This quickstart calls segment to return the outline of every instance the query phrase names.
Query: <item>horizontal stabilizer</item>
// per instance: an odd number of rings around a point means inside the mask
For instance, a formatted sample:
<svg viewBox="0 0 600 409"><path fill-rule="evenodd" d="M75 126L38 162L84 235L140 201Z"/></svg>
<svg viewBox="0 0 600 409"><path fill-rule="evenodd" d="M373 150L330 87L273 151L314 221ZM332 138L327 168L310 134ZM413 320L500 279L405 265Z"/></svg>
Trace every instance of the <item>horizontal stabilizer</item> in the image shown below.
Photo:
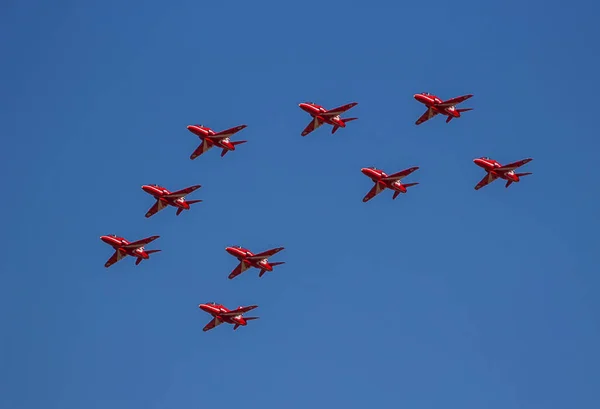
<svg viewBox="0 0 600 409"><path fill-rule="evenodd" d="M161 250L147 250L149 251L144 251L148 254L152 254L154 253L161 252Z"/></svg>
<svg viewBox="0 0 600 409"><path fill-rule="evenodd" d="M404 184L402 185L407 188L413 186L420 184L418 183L420 182L416 182L412 183Z"/></svg>

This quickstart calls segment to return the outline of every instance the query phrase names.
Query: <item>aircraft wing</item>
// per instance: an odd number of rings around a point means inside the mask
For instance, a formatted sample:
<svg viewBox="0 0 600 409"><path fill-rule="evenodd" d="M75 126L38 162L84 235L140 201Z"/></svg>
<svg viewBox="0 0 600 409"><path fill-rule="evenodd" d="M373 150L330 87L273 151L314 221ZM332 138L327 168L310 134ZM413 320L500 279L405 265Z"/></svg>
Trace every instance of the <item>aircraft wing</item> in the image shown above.
<svg viewBox="0 0 600 409"><path fill-rule="evenodd" d="M179 190L163 196L163 197L173 199L183 197L191 193L201 187L201 185L195 185L193 186L187 187L183 189Z"/></svg>
<svg viewBox="0 0 600 409"><path fill-rule="evenodd" d="M126 253L117 250L107 261L105 264L106 269L122 259L126 256Z"/></svg>
<svg viewBox="0 0 600 409"><path fill-rule="evenodd" d="M222 323L223 322L216 318L213 318L211 321L204 326L203 331L205 331L205 332L214 328L222 324Z"/></svg>
<svg viewBox="0 0 600 409"><path fill-rule="evenodd" d="M454 106L465 101L473 96L472 94L467 94L469 95L465 95L449 99L440 103L436 105L439 107L447 107Z"/></svg>
<svg viewBox="0 0 600 409"><path fill-rule="evenodd" d="M483 178L474 188L476 190L478 190L483 187L487 185L497 179L497 178L498 177L491 173L487 173Z"/></svg>
<svg viewBox="0 0 600 409"><path fill-rule="evenodd" d="M363 202L367 202L373 198L384 190L385 190L385 187L383 187L378 183L376 183L371 190L367 193L363 199Z"/></svg>
<svg viewBox="0 0 600 409"><path fill-rule="evenodd" d="M122 247L129 249L133 249L141 247L146 245L159 238L161 236L155 235L157 236L153 236L149 237L136 241L130 243Z"/></svg>
<svg viewBox="0 0 600 409"><path fill-rule="evenodd" d="M227 138L247 127L247 125L241 125L222 131L218 132L213 135L209 136L212 138L218 139L222 139Z"/></svg>
<svg viewBox="0 0 600 409"><path fill-rule="evenodd" d="M167 207L168 205L163 202L164 201L158 200L157 200L155 204L149 209L145 215L146 219L152 216Z"/></svg>
<svg viewBox="0 0 600 409"><path fill-rule="evenodd" d="M357 105L359 103L354 102L352 103L346 104L329 110L324 113L319 114L325 117L331 117L339 115Z"/></svg>
<svg viewBox="0 0 600 409"><path fill-rule="evenodd" d="M196 158L204 153L213 147L213 143L208 140L208 138L205 138L200 146L191 154L190 159L192 160Z"/></svg>
<svg viewBox="0 0 600 409"><path fill-rule="evenodd" d="M528 163L534 159L531 158L525 158L527 159L520 160L503 166L494 170L498 171L508 171L516 169Z"/></svg>
<svg viewBox="0 0 600 409"><path fill-rule="evenodd" d="M418 167L413 167L406 169L388 176L384 178L382 178L382 180L387 181L395 181L400 180L417 170L420 168Z"/></svg>
<svg viewBox="0 0 600 409"><path fill-rule="evenodd" d="M246 257L250 260L257 260L272 256L285 249L283 248L285 247L280 247L272 249L256 254L255 254L249 257Z"/></svg>
<svg viewBox="0 0 600 409"><path fill-rule="evenodd" d="M433 109L429 108L422 116L418 118L418 120L414 123L417 125L419 125L424 122L438 115L438 112L434 111Z"/></svg>
<svg viewBox="0 0 600 409"><path fill-rule="evenodd" d="M257 305L252 305L254 306L248 306L222 313L220 313L221 316L226 317L233 317L250 311L258 307Z"/></svg>
<svg viewBox="0 0 600 409"><path fill-rule="evenodd" d="M301 136L305 136L309 134L318 128L324 123L322 122L316 118L315 118L305 127L306 128L302 131Z"/></svg>
<svg viewBox="0 0 600 409"><path fill-rule="evenodd" d="M230 274L227 278L232 279L239 275L245 271L250 267L250 265L244 262L240 262L236 267Z"/></svg>

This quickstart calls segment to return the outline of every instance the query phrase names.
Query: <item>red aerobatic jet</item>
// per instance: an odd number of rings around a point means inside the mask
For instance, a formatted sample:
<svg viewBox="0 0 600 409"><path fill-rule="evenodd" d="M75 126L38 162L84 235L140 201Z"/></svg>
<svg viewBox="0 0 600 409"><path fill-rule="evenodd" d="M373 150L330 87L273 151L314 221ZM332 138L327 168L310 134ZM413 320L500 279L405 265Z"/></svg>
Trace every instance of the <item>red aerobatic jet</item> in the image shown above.
<svg viewBox="0 0 600 409"><path fill-rule="evenodd" d="M370 178L375 182L375 186L369 191L363 199L363 203L370 200L387 188L394 191L393 199L396 199L399 194L407 192L407 188L418 184L418 182L414 183L402 184L400 180L419 169L419 167L412 167L396 173L389 175L382 171L373 167L363 168L362 167L361 172Z"/></svg>
<svg viewBox="0 0 600 409"><path fill-rule="evenodd" d="M232 246L225 249L227 252L237 258L240 262L227 278L232 279L234 278L251 267L260 269L259 276L261 278L266 271L273 271L273 267L278 265L285 264L285 262L268 262L268 257L272 256L281 251L284 250L284 247L280 247L272 249L256 254L254 254L250 251L239 246Z"/></svg>
<svg viewBox="0 0 600 409"><path fill-rule="evenodd" d="M533 174L531 172L523 173L515 173L515 169L516 169L528 163L534 159L530 158L526 158L503 166L495 160L485 157L473 159L475 164L483 168L487 172L483 179L474 187L476 191L499 178L507 180L505 187L509 187L514 182L520 182L520 177Z"/></svg>
<svg viewBox="0 0 600 409"><path fill-rule="evenodd" d="M340 114L341 114L359 104L355 102L351 103L329 110L328 110L321 106L312 102L299 103L299 107L311 115L313 119L302 132L301 135L305 136L312 132L325 123L334 126L331 133L334 134L340 127L344 128L346 127L346 123L357 119L359 118L340 118Z"/></svg>
<svg viewBox="0 0 600 409"><path fill-rule="evenodd" d="M462 112L471 111L474 108L458 109L455 106L472 97L472 94L465 95L449 99L450 100L443 101L438 97L426 92L414 94L414 98L418 101L426 105L428 109L414 124L418 125L430 119L439 114L447 116L446 123L448 123L454 118L459 118Z"/></svg>
<svg viewBox="0 0 600 409"><path fill-rule="evenodd" d="M234 331L240 326L246 326L248 321L257 319L260 317L244 317L241 315L258 307L256 305L244 307L241 306L234 310L230 310L220 304L217 304L213 302L203 304L199 304L199 308L215 317L203 328L203 331L208 331L225 322L229 324L234 324Z"/></svg>
<svg viewBox="0 0 600 409"><path fill-rule="evenodd" d="M145 192L153 196L157 201L146 213L145 217L148 218L170 205L177 208L176 215L180 215L182 211L190 209L190 205L195 203L202 202L202 200L196 200L186 201L184 197L201 187L201 185L195 185L173 192L171 192L165 188L155 184L150 185L143 185L142 188Z"/></svg>
<svg viewBox="0 0 600 409"><path fill-rule="evenodd" d="M115 252L105 264L106 269L126 256L131 256L137 258L135 265L138 265L144 259L149 259L149 255L153 253L159 252L162 250L145 250L143 247L161 236L152 236L134 242L130 242L124 238L113 235L105 235L100 237L102 241L112 246L115 250Z"/></svg>
<svg viewBox="0 0 600 409"><path fill-rule="evenodd" d="M236 146L248 142L246 141L230 141L230 137L236 133L247 127L247 125L242 125L222 131L218 132L213 131L211 128L200 125L188 125L187 129L198 136L202 140L202 144L191 154L190 159L193 160L215 146L222 149L221 156L222 158L229 150L234 151Z"/></svg>

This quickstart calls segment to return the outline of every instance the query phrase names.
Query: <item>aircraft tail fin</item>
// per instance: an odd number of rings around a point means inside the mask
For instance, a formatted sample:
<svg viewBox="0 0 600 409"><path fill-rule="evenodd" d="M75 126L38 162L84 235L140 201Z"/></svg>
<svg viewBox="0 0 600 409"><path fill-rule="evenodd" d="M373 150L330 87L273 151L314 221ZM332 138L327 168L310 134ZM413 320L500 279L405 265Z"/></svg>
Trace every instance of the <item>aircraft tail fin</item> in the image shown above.
<svg viewBox="0 0 600 409"><path fill-rule="evenodd" d="M531 172L526 172L524 173L518 173L514 174L518 177L522 177L525 176L530 175L533 173ZM508 188L513 182L512 180L508 180L505 186L505 188Z"/></svg>
<svg viewBox="0 0 600 409"><path fill-rule="evenodd" d="M348 122L353 121L359 118L342 118L340 119L344 124L344 125ZM338 125L334 125L334 126L331 133L333 134L338 130L340 126Z"/></svg>
<svg viewBox="0 0 600 409"><path fill-rule="evenodd" d="M248 142L245 140L241 140L243 141L233 141L229 143L234 147L231 149L235 149L235 146L241 144ZM225 147L222 151L220 156L223 157L227 154L230 149L226 148Z"/></svg>

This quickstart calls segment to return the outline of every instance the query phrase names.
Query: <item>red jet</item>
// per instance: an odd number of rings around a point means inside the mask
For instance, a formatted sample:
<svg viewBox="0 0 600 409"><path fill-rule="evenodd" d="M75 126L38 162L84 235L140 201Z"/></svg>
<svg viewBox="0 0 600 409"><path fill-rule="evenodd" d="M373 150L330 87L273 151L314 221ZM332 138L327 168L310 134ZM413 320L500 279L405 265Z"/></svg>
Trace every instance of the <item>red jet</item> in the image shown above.
<svg viewBox="0 0 600 409"><path fill-rule="evenodd" d="M299 103L299 107L311 115L313 119L302 132L301 135L305 136L312 132L325 123L334 126L331 133L334 134L340 127L344 128L346 127L346 123L357 119L359 118L340 118L340 114L359 104L355 102L351 103L329 110L327 110L323 107L312 102Z"/></svg>
<svg viewBox="0 0 600 409"><path fill-rule="evenodd" d="M484 177L473 189L478 190L499 178L507 180L505 187L507 188L514 182L520 182L520 177L533 174L531 172L523 173L515 173L514 170L528 163L534 159L530 158L526 158L503 166L495 160L485 157L473 159L475 164L483 168L487 173Z"/></svg>
<svg viewBox="0 0 600 409"><path fill-rule="evenodd" d="M472 97L472 94L457 97L444 101L434 95L425 92L414 95L414 98L418 101L426 105L428 109L414 124L418 125L430 119L439 114L447 116L446 123L448 123L454 118L459 118L462 112L471 111L474 108L458 109L455 106Z"/></svg>
<svg viewBox="0 0 600 409"><path fill-rule="evenodd" d="M115 252L105 264L106 269L126 256L131 256L137 258L135 265L138 265L144 259L149 259L149 255L153 253L159 252L162 250L145 250L143 247L161 236L152 236L134 242L130 242L123 238L115 235L105 235L100 237L102 241L112 246L115 250Z"/></svg>
<svg viewBox="0 0 600 409"><path fill-rule="evenodd" d="M247 127L247 125L242 125L219 132L214 132L211 128L200 125L188 125L187 129L198 136L203 141L201 145L191 154L190 159L193 160L215 146L222 149L221 156L222 158L229 150L234 151L236 145L245 143L248 141L230 141L230 137L236 133Z"/></svg>
<svg viewBox="0 0 600 409"><path fill-rule="evenodd" d="M276 262L268 263L268 257L272 256L281 251L284 250L284 247L280 247L272 249L256 254L254 254L250 251L239 246L232 246L225 249L227 252L237 258L240 262L227 278L232 279L234 278L251 267L260 269L259 276L261 278L266 271L272 272L274 266L285 264L285 262Z"/></svg>
<svg viewBox="0 0 600 409"><path fill-rule="evenodd" d="M176 215L180 215L183 210L189 210L191 204L202 202L202 200L196 200L186 201L184 197L201 187L201 185L196 185L173 192L171 192L165 188L155 184L150 185L143 185L142 188L145 192L153 196L157 201L148 211L145 216L147 219L168 206L172 206L177 208Z"/></svg>
<svg viewBox="0 0 600 409"><path fill-rule="evenodd" d="M419 169L419 167L412 167L388 176L386 173L373 167L369 167L367 168L362 168L361 172L370 178L375 182L375 186L369 191L363 199L363 202L367 202L387 188L394 191L393 199L396 199L399 194L407 192L407 188L418 184L418 182L414 183L402 184L400 180Z"/></svg>
<svg viewBox="0 0 600 409"><path fill-rule="evenodd" d="M246 326L248 321L257 319L260 317L243 317L242 314L259 307L257 306L239 307L234 310L230 310L220 304L217 304L213 302L203 304L199 304L199 308L215 317L203 328L203 331L208 331L225 322L229 324L234 324L234 331L240 326Z"/></svg>

